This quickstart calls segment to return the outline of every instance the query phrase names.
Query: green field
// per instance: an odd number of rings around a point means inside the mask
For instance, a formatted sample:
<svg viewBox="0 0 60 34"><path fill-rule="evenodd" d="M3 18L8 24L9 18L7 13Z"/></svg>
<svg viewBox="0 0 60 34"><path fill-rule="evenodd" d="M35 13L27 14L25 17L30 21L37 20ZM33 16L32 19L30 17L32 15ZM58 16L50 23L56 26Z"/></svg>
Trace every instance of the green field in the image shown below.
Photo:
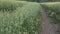
<svg viewBox="0 0 60 34"><path fill-rule="evenodd" d="M46 11L49 17L53 19L52 20L56 21L56 22L60 23L60 2L48 2L44 3L30 2L24 1L10 0L0 0L0 34L39 34L41 30L41 25L42 21L41 16L41 10L43 7Z"/></svg>
<svg viewBox="0 0 60 34"><path fill-rule="evenodd" d="M19 1L10 1L6 0L6 1L1 0L0 3L0 34L38 34L40 30L41 24L41 15L40 8L41 10L40 5L41 4L33 2Z"/></svg>
<svg viewBox="0 0 60 34"><path fill-rule="evenodd" d="M41 3L41 5L44 9L45 7L46 12L47 12L49 17L53 19L55 22L60 23L60 2L48 2L50 3L47 2L45 3Z"/></svg>

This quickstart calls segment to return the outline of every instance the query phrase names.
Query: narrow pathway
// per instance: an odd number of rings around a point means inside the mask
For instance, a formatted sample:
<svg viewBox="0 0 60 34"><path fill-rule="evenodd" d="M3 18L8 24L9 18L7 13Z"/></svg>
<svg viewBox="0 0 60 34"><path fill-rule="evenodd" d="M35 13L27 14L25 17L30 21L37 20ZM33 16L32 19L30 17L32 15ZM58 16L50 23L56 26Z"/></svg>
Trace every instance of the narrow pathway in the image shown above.
<svg viewBox="0 0 60 34"><path fill-rule="evenodd" d="M46 10L45 9L41 9L42 17L42 29L41 34L58 34L56 33L57 27L57 25L53 23L51 23L51 21L48 16L46 12L45 13Z"/></svg>

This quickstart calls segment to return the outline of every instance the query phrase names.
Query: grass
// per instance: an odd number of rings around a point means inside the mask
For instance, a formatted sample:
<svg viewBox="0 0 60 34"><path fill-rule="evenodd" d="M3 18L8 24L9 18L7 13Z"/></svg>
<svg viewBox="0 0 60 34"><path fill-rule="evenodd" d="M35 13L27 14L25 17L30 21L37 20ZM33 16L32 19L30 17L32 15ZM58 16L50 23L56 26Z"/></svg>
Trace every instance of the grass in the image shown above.
<svg viewBox="0 0 60 34"><path fill-rule="evenodd" d="M41 27L41 13L40 10L41 9L39 3L33 3L33 2L21 2L21 1L20 2L14 1L13 3L12 1L8 1L8 4L7 1L4 1L5 3L3 4L3 1L2 2L0 2L0 5L2 4L3 7L2 8L4 8L5 10L2 9L0 10L0 34L38 34L40 30L40 27ZM12 10L10 10L10 7L12 9L13 6L14 10L12 11ZM6 8L8 8L9 10L6 11ZM17 5L18 7L16 7L16 4L19 4ZM20 4L22 5L20 6ZM12 5L12 7L10 5ZM0 8L1 8L1 5ZM15 4L15 3L17 3ZM15 9L15 8L17 8ZM5 4L5 5L4 4ZM15 7L15 8L14 8ZM4 12L3 12L4 11Z"/></svg>
<svg viewBox="0 0 60 34"><path fill-rule="evenodd" d="M22 3L18 3L15 1L9 1L7 0L3 1L4 0L0 1L0 10L7 10L5 11L9 10L8 11L12 10L16 10L18 7L22 7L24 5Z"/></svg>
<svg viewBox="0 0 60 34"><path fill-rule="evenodd" d="M50 3L44 3L40 4L47 10L46 12L48 13L49 17L50 17L56 22L60 23L60 2L52 2Z"/></svg>

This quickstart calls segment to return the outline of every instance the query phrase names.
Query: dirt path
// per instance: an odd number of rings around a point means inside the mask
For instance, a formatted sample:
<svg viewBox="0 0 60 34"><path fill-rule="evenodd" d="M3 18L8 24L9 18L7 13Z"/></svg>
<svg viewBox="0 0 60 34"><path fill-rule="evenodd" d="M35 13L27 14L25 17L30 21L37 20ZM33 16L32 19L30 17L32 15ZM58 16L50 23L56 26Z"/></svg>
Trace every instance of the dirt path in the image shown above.
<svg viewBox="0 0 60 34"><path fill-rule="evenodd" d="M46 12L45 13L45 9L41 9L42 17L42 29L41 34L59 34L55 31L57 31L57 24L51 23L51 21L48 16Z"/></svg>

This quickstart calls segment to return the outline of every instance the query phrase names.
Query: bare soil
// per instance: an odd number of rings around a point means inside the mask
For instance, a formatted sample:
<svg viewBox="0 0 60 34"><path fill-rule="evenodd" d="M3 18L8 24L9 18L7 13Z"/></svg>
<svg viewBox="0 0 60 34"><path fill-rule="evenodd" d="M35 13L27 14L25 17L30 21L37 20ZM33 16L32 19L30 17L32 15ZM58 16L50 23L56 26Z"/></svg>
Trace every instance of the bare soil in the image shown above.
<svg viewBox="0 0 60 34"><path fill-rule="evenodd" d="M45 9L41 9L42 17L42 27L41 34L59 34L57 30L58 28L58 24L54 24L52 20L53 19L50 19L45 11L47 11Z"/></svg>

